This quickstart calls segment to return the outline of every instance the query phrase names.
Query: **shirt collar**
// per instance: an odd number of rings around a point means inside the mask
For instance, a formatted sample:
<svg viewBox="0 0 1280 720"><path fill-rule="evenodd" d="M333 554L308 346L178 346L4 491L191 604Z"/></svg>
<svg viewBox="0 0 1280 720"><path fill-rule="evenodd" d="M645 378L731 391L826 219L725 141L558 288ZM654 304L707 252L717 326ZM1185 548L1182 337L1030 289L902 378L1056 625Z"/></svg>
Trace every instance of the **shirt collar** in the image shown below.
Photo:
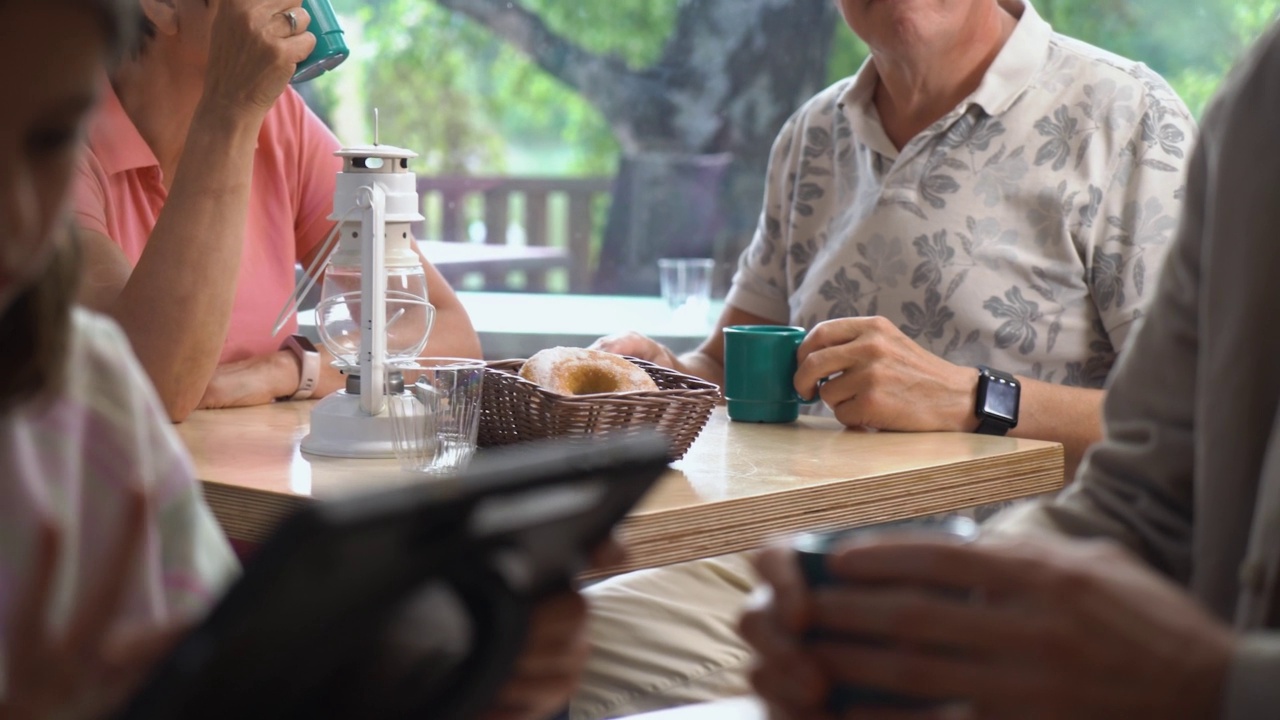
<svg viewBox="0 0 1280 720"><path fill-rule="evenodd" d="M971 103L980 105L988 115L997 116L1007 111L1030 84L1047 60L1053 31L1048 23L1040 17L1029 0L1000 0L1001 6L1019 20L1012 33L984 75L978 87L965 104Z"/></svg>
<svg viewBox="0 0 1280 720"><path fill-rule="evenodd" d="M89 131L89 146L101 164L105 173L111 175L131 170L158 166L158 160L124 109L110 82L104 79L104 87L97 118Z"/></svg>
<svg viewBox="0 0 1280 720"><path fill-rule="evenodd" d="M874 92L878 82L878 72L872 59L869 55L859 69L853 80L837 100L838 109L849 120L856 135L863 143L876 152L891 158L897 157L898 151L892 143L880 122L878 110L874 107Z"/></svg>

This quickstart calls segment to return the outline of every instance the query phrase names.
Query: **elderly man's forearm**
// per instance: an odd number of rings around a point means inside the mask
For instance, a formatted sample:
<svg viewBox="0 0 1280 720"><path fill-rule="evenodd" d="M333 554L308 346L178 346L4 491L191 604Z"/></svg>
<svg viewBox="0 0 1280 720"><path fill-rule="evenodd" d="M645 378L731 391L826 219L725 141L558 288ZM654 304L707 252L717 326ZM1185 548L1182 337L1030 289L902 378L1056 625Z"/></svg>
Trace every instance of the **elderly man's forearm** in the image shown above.
<svg viewBox="0 0 1280 720"><path fill-rule="evenodd" d="M701 378L718 386L723 386L724 378L724 364L699 349L679 356L677 360L680 366L676 369L687 374Z"/></svg>
<svg viewBox="0 0 1280 720"><path fill-rule="evenodd" d="M1011 436L1059 442L1064 446L1065 477L1069 480L1073 478L1086 450L1102 438L1102 405L1105 394L1104 390L1070 387L1020 377L1023 387L1018 427L1010 432Z"/></svg>

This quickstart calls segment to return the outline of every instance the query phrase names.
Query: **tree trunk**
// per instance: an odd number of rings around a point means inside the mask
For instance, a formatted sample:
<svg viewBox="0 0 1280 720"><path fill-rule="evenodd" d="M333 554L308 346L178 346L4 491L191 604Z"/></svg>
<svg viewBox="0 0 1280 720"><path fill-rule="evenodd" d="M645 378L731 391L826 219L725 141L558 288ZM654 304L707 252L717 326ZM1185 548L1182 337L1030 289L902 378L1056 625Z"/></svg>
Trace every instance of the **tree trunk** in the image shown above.
<svg viewBox="0 0 1280 720"><path fill-rule="evenodd" d="M724 215L721 201L726 173L733 159L730 154L702 155L641 151L622 157L612 194L612 203L598 265L592 283L594 292L609 294L655 294L659 288L657 260L663 257L714 257Z"/></svg>
<svg viewBox="0 0 1280 720"><path fill-rule="evenodd" d="M661 237L634 220L687 214L688 197L637 186L626 174L645 166L644 177L654 178L654 157L683 155L686 159L669 161L673 182L679 182L681 164L697 164L701 156L727 154L731 157L713 207L703 209L720 215L711 225L720 229L709 250L727 272L749 240L759 215L768 156L774 137L789 115L822 87L838 14L831 0L684 0L674 30L659 61L646 69L632 70L616 57L593 54L552 31L538 16L514 0L436 0L439 4L472 18L530 57L538 65L580 93L604 115L624 151L618 184L627 188L627 198L615 198L605 239L606 247L620 242L624 248L605 247L601 258L632 258L632 263L647 262L654 253L634 250L656 243L661 248L682 239ZM607 269L621 278L653 274L637 265ZM626 283L631 292L656 292L656 282Z"/></svg>

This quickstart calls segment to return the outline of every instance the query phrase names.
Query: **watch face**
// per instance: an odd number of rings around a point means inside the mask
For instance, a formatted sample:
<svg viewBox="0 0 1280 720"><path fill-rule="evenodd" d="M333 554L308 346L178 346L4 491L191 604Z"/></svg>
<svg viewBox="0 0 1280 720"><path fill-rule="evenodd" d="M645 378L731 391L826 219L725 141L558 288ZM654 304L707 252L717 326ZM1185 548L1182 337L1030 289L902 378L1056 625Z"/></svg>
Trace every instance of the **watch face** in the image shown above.
<svg viewBox="0 0 1280 720"><path fill-rule="evenodd" d="M1015 381L1010 381L995 375L989 375L982 407L985 415L1013 423L1017 422L1019 406L1020 389Z"/></svg>

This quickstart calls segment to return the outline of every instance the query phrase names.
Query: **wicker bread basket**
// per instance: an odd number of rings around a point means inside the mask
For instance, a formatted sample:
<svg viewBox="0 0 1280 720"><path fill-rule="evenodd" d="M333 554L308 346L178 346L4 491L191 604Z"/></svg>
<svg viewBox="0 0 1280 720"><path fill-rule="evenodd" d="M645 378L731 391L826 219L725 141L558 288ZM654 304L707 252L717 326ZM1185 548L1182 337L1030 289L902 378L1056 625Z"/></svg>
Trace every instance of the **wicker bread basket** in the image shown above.
<svg viewBox="0 0 1280 720"><path fill-rule="evenodd" d="M654 391L566 396L553 393L517 375L525 360L518 359L488 362L483 385L483 396L478 437L478 446L491 447L555 437L599 435L655 426L670 442L670 461L682 457L701 431L720 397L719 390L714 384L637 359L627 358L647 372L660 389Z"/></svg>

